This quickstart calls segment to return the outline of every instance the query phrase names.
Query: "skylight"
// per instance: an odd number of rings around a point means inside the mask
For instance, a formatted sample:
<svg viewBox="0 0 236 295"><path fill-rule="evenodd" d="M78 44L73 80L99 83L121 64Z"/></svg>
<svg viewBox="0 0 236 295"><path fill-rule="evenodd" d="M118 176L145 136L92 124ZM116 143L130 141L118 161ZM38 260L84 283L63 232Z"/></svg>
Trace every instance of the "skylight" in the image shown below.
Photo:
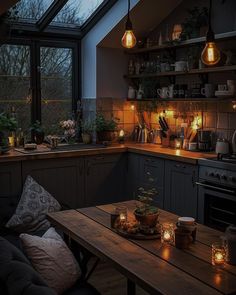
<svg viewBox="0 0 236 295"><path fill-rule="evenodd" d="M105 0L69 0L54 19L53 18L52 24L56 25L57 24L69 25L80 26L84 24L85 22L95 11L104 1Z"/></svg>
<svg viewBox="0 0 236 295"><path fill-rule="evenodd" d="M16 4L15 9L16 12L17 10L17 20L23 22L31 22L35 23L36 21L42 17L42 16L53 2L55 0L21 0Z"/></svg>

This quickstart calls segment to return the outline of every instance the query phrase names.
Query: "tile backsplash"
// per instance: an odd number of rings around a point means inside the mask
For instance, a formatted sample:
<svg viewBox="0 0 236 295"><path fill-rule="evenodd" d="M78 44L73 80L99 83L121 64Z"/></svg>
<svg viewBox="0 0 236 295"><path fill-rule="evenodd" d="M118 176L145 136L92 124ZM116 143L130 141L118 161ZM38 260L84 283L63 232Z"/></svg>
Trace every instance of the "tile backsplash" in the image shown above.
<svg viewBox="0 0 236 295"><path fill-rule="evenodd" d="M167 120L171 130L174 133L178 132L181 123L189 121L196 117L200 118L200 126L207 130L213 130L217 137L223 137L229 140L231 139L233 132L236 128L236 112L232 106L232 102L184 102L158 103L156 106L150 102L129 102L123 99L118 98L104 97L106 98L90 99L83 100L83 104L84 118L93 118L97 112L101 112L107 118L115 117L119 119L119 129L124 129L127 138L131 137L134 128L138 123L138 113L141 112L146 111L149 122L152 128L159 128L158 120L159 114L164 114Z"/></svg>

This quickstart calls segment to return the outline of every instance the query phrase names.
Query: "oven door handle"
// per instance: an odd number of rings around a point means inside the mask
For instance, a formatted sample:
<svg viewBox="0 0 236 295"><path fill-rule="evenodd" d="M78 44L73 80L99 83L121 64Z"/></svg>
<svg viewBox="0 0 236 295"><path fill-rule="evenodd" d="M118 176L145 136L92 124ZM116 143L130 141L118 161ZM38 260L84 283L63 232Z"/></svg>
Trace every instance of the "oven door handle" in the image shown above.
<svg viewBox="0 0 236 295"><path fill-rule="evenodd" d="M234 190L230 190L226 189L211 185L200 182L196 182L196 185L198 185L206 188L213 189L223 192L233 194L235 194L235 191Z"/></svg>

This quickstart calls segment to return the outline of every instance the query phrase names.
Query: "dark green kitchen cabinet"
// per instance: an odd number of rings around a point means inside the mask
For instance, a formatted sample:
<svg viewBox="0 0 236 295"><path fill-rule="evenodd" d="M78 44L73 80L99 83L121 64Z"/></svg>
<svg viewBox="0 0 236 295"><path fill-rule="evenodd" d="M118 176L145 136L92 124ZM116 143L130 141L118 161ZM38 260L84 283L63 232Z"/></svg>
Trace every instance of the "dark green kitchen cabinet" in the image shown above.
<svg viewBox="0 0 236 295"><path fill-rule="evenodd" d="M1 163L0 168L0 197L11 197L20 196L22 188L21 167L21 162L11 162L9 163Z"/></svg>
<svg viewBox="0 0 236 295"><path fill-rule="evenodd" d="M122 201L126 199L125 187L126 155L124 154L114 154L110 155L100 155L90 156L85 158L85 206L91 206L115 202Z"/></svg>
<svg viewBox="0 0 236 295"><path fill-rule="evenodd" d="M190 216L196 218L197 216L197 188L195 183L197 179L198 175L198 167L194 165L189 164L180 162L165 160L165 188L164 209L172 212L178 215L183 216Z"/></svg>
<svg viewBox="0 0 236 295"><path fill-rule="evenodd" d="M84 158L59 158L57 159L52 159L34 160L26 161L22 162L22 173L23 179L24 181L29 174L65 207L74 208L82 207L84 204Z"/></svg>
<svg viewBox="0 0 236 295"><path fill-rule="evenodd" d="M127 169L126 174L126 191L127 199L134 199L137 195L138 189L140 186L140 155L133 153L128 153L127 157L127 161L126 165Z"/></svg>
<svg viewBox="0 0 236 295"><path fill-rule="evenodd" d="M148 156L140 156L139 178L139 185L147 189L151 188L155 188L157 192L157 194L153 197L155 203L159 208L163 208L164 202L164 173L165 161L162 159L156 157Z"/></svg>

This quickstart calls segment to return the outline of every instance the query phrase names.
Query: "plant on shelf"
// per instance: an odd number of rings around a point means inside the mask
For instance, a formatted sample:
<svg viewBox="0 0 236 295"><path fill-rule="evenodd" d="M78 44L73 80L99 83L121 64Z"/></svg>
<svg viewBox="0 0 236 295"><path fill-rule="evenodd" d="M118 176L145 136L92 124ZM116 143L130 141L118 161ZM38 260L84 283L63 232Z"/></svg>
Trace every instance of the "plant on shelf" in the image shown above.
<svg viewBox="0 0 236 295"><path fill-rule="evenodd" d="M116 118L106 119L103 114L99 113L96 116L95 123L97 135L98 142L102 142L100 143L107 142L111 142L114 138L114 133L117 128L119 120L120 119Z"/></svg>
<svg viewBox="0 0 236 295"><path fill-rule="evenodd" d="M84 144L88 144L92 142L92 137L93 133L95 130L95 124L94 120L89 119L87 120L83 120L81 123L82 139Z"/></svg>
<svg viewBox="0 0 236 295"><path fill-rule="evenodd" d="M159 211L157 207L153 205L153 200L154 196L158 195L156 188L151 188L151 184L155 181L154 180L150 175L150 173L147 173L149 178L148 179L149 185L148 183L149 188L145 188L141 187L138 190L138 194L137 198L139 202L134 212L135 217L138 222L143 226L150 227L155 227L158 221Z"/></svg>
<svg viewBox="0 0 236 295"><path fill-rule="evenodd" d="M38 120L36 120L30 127L30 129L32 136L33 139L36 144L42 144L44 140L44 134L45 136L44 130L42 126L40 121Z"/></svg>
<svg viewBox="0 0 236 295"><path fill-rule="evenodd" d="M182 41L183 40L194 38L196 38L200 36L200 29L203 27L207 26L208 22L208 8L206 7L198 8L200 7L194 7L193 9L189 9L188 11L188 15L185 20L182 24L183 29L180 37Z"/></svg>
<svg viewBox="0 0 236 295"><path fill-rule="evenodd" d="M5 152L9 150L9 144L8 137L10 132L12 132L16 131L17 127L17 122L15 118L10 116L9 114L4 113L0 113L0 151L1 153Z"/></svg>

